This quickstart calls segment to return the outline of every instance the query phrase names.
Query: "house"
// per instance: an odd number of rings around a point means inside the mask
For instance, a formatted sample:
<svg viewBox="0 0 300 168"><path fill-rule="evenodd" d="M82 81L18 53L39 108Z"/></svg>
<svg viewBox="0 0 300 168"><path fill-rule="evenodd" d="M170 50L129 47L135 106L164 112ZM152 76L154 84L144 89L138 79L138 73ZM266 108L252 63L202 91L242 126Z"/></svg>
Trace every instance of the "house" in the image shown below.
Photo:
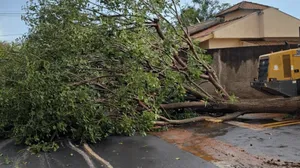
<svg viewBox="0 0 300 168"><path fill-rule="evenodd" d="M287 42L289 44L299 44L299 34L300 20L273 7L246 1L243 1L229 8L218 13L215 19L211 20L188 27L188 32L193 39L200 42L200 47L204 49L229 48L236 47L255 46L283 45Z"/></svg>

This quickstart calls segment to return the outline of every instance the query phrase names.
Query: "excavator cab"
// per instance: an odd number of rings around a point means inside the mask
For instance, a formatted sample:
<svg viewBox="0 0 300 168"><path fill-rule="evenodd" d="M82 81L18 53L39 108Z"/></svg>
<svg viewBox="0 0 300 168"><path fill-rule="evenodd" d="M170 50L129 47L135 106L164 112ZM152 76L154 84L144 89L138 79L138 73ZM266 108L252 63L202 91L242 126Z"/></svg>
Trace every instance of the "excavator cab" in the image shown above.
<svg viewBox="0 0 300 168"><path fill-rule="evenodd" d="M250 83L251 87L252 87L260 91L274 95L278 95L286 97L291 97L295 96L300 95L300 48L296 49L293 49L282 51L272 53L263 55L260 56L258 61L258 74L256 78Z"/></svg>

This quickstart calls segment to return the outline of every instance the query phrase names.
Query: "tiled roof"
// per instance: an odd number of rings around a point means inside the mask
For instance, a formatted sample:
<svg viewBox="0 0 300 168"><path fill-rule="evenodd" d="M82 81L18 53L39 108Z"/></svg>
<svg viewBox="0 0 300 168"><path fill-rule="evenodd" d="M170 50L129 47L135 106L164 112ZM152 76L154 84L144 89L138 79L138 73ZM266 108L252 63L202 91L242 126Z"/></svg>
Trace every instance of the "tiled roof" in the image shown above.
<svg viewBox="0 0 300 168"><path fill-rule="evenodd" d="M237 20L243 18L241 17L227 21L223 22L208 28L202 31L197 34L196 33L193 37L192 35L193 38L198 38L206 36L210 34L216 30L217 29L230 23Z"/></svg>
<svg viewBox="0 0 300 168"><path fill-rule="evenodd" d="M216 25L222 22L222 19L218 18L211 20L196 24L188 27L187 30L188 28L188 32L191 36L192 35L199 32L211 27Z"/></svg>
<svg viewBox="0 0 300 168"><path fill-rule="evenodd" d="M191 35L192 35L199 32L209 28L216 25L221 23L222 22L224 21L220 18L216 18L216 19L211 20L196 24L192 26L190 26L186 29L188 29L188 33Z"/></svg>
<svg viewBox="0 0 300 168"><path fill-rule="evenodd" d="M254 10L263 10L267 8L270 8L270 6L260 4L246 1L243 1L227 9L222 11L215 16L221 16L227 13L229 13L233 11L235 11L239 9Z"/></svg>

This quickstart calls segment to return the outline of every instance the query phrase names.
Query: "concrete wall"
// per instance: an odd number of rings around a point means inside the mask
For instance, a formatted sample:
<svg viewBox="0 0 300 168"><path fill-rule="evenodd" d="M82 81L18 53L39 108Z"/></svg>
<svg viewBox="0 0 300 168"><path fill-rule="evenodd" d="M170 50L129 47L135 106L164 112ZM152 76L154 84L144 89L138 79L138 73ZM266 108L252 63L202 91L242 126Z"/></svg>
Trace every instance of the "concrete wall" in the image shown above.
<svg viewBox="0 0 300 168"><path fill-rule="evenodd" d="M211 40L207 40L209 41L209 44L208 48L204 48L204 49L208 49L209 47L209 49L220 48L237 47L240 47L241 45L241 41L238 39L209 39ZM201 43L200 46L201 48Z"/></svg>
<svg viewBox="0 0 300 168"><path fill-rule="evenodd" d="M236 17L244 15L248 15L248 16L233 22L219 29L214 32L214 38L265 38L274 37L278 38L285 37L285 38L292 37L299 37L299 32L300 20L277 9L273 8L268 8L259 13L259 12L248 11L246 12L242 10L232 13L232 17L236 16Z"/></svg>
<svg viewBox="0 0 300 168"><path fill-rule="evenodd" d="M274 8L269 8L260 12L246 11L238 11L228 14L228 19L248 14L246 17L236 20L215 30L212 34L212 39L207 39L210 43L204 42L201 47L205 49L225 48L232 47L237 47L251 44L244 44L240 42L243 39L272 39L284 39L295 38L299 37L300 20L294 17L280 11Z"/></svg>
<svg viewBox="0 0 300 168"><path fill-rule="evenodd" d="M265 26L264 25L264 19L266 19L262 16L262 12L260 13L258 13L259 21L258 19L259 25L259 35L260 37L264 37Z"/></svg>
<svg viewBox="0 0 300 168"><path fill-rule="evenodd" d="M250 83L254 77L257 77L257 73L258 61L259 56L265 54L272 52L280 51L285 49L285 46L257 46L253 47L228 48L220 49L211 49L206 52L212 56L213 56L213 66L217 72L222 84L230 94L234 94L241 98L265 98L270 96L256 90L250 87ZM203 87L209 91L210 93L214 93L214 88L210 85L204 85ZM296 48L296 44L290 47Z"/></svg>
<svg viewBox="0 0 300 168"><path fill-rule="evenodd" d="M246 17L242 18L231 23L219 29L214 32L214 38L260 38L260 29L259 20L260 20L259 16L257 12L254 12Z"/></svg>
<svg viewBox="0 0 300 168"><path fill-rule="evenodd" d="M207 49L210 48L209 45L209 40L205 41L200 43L200 47L203 49Z"/></svg>
<svg viewBox="0 0 300 168"><path fill-rule="evenodd" d="M264 37L297 37L299 36L299 32L300 20L294 17L273 8L269 8L265 10L264 10L262 15L263 19L264 33Z"/></svg>
<svg viewBox="0 0 300 168"><path fill-rule="evenodd" d="M230 13L226 14L224 17L225 21L231 20L236 18L244 16L250 14L254 12L254 10L240 10Z"/></svg>

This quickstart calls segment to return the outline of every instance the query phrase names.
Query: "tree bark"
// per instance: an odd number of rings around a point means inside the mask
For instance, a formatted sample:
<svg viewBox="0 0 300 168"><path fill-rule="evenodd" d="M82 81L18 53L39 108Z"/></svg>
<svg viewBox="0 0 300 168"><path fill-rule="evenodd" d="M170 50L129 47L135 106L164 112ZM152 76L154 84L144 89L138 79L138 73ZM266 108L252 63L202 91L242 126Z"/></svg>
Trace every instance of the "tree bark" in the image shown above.
<svg viewBox="0 0 300 168"><path fill-rule="evenodd" d="M300 108L300 97L294 97L292 98L260 99L239 100L241 101L238 102L230 102L210 103L206 103L202 101L198 102L182 102L178 103L162 104L160 107L165 110L179 109L184 108L200 108L204 110L208 109L213 110L221 110L234 112L241 111L245 111L253 113L293 113L297 112Z"/></svg>
<svg viewBox="0 0 300 168"><path fill-rule="evenodd" d="M231 120L240 116L241 115L245 114L247 112L238 112L234 113L228 114L227 115L220 117L216 117L203 116L192 118L180 120L170 120L164 117L160 116L159 118L165 121L156 121L154 124L157 126L176 125L178 125L192 123L202 121L220 122L225 122L223 121Z"/></svg>
<svg viewBox="0 0 300 168"><path fill-rule="evenodd" d="M95 159L104 165L105 165L106 168L113 168L113 166L107 161L94 152L89 146L89 145L85 143L84 142L83 147L87 153L93 157Z"/></svg>

